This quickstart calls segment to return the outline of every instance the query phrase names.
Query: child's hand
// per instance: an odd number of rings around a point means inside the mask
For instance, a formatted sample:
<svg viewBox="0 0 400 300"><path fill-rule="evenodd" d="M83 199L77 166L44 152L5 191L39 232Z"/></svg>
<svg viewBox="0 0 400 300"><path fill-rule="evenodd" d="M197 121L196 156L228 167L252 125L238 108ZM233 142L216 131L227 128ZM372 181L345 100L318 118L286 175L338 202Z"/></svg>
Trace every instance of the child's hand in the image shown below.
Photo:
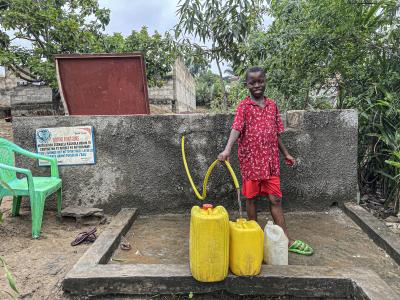
<svg viewBox="0 0 400 300"><path fill-rule="evenodd" d="M285 157L285 164L289 166L293 166L296 163L295 158L294 158L289 154L288 153Z"/></svg>
<svg viewBox="0 0 400 300"><path fill-rule="evenodd" d="M228 160L229 162L230 155L230 151L225 150L218 155L218 160L223 161Z"/></svg>

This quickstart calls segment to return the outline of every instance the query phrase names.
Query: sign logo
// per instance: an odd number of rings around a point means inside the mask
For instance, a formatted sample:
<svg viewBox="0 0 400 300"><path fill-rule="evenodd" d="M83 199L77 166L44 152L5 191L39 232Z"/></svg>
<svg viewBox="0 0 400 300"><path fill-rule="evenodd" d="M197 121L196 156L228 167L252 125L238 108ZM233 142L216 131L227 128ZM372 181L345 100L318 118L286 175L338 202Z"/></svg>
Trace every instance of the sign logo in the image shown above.
<svg viewBox="0 0 400 300"><path fill-rule="evenodd" d="M51 138L51 134L49 130L47 129L41 129L37 131L37 138L40 143L47 143Z"/></svg>

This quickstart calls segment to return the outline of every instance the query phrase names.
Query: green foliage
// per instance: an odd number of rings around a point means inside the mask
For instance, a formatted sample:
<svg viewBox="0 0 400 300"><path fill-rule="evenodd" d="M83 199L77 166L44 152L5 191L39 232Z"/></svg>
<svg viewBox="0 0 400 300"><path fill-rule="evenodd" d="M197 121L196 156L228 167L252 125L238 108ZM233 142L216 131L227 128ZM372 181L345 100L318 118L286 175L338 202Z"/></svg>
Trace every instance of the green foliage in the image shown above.
<svg viewBox="0 0 400 300"><path fill-rule="evenodd" d="M219 69L220 83L223 93L222 109L226 111L228 98L224 82L220 65L223 60L232 61L240 61L239 45L245 41L251 31L262 23L261 15L264 8L263 1L257 0L230 0L226 1L222 0L205 1L197 0L181 0L178 5L178 23L175 28L175 33L176 37L183 37L186 42L188 42L184 35L188 34L198 38L203 45L194 45L201 51L211 60L215 61ZM206 42L212 45L210 47L206 46Z"/></svg>
<svg viewBox="0 0 400 300"><path fill-rule="evenodd" d="M400 97L394 98L392 94L388 93L382 93L382 100L378 100L370 105L360 116L360 132L362 132L359 137L360 142L359 153L360 158L359 165L361 181L368 184L373 187L380 187L384 196L387 198L387 206L390 202L394 202L395 212L399 213L400 197Z"/></svg>
<svg viewBox="0 0 400 300"><path fill-rule="evenodd" d="M148 83L151 86L161 86L164 82L164 78L172 71L172 67L175 61L178 57L182 58L192 75L196 75L209 65L201 51L189 45L178 44L168 32L162 35L156 31L153 35L150 35L146 26L143 26L140 31L133 31L123 42L123 46L119 43L119 47L114 47L114 52L128 52L141 51L145 54L146 68ZM121 41L120 37L117 41Z"/></svg>
<svg viewBox="0 0 400 300"><path fill-rule="evenodd" d="M134 31L126 38L123 52L141 51L145 53L146 67L148 82L150 86L156 85L160 86L163 82L163 78L172 70L172 66L177 58L178 54L175 43L171 36L167 33L163 36L157 32L150 36L147 29L145 26L138 32Z"/></svg>
<svg viewBox="0 0 400 300"><path fill-rule="evenodd" d="M200 106L205 106L209 107L211 103L215 96L221 96L220 93L216 93L216 89L220 89L219 79L217 75L212 73L210 69L201 73L196 79L196 104Z"/></svg>
<svg viewBox="0 0 400 300"><path fill-rule="evenodd" d="M242 100L247 96L249 95L248 89L246 87L243 81L244 80L236 80L229 85L228 94L228 106L230 111L235 111L237 107L241 100Z"/></svg>
<svg viewBox="0 0 400 300"><path fill-rule="evenodd" d="M97 0L44 0L40 1L30 0L4 0L0 10L0 42L3 46L0 50L0 64L12 69L20 77L28 81L44 81L56 88L53 56L58 53L90 53L98 41L98 37L109 21L109 9L100 8ZM16 46L12 41L17 41L27 46Z"/></svg>
<svg viewBox="0 0 400 300"><path fill-rule="evenodd" d="M178 56L183 57L192 74L196 74L209 65L202 52L189 45L178 45L168 32L163 35L157 32L151 35L145 26L139 31L133 31L126 39L120 32L109 35L102 33L109 20L109 9L100 8L97 0L82 1L66 0L59 1L51 0L38 1L32 0L5 0L0 2L0 65L4 65L16 73L19 77L28 81L44 81L55 89L57 88L54 59L54 54L67 53L120 53L140 51L144 52L147 71L147 78L150 86L163 85L163 79L170 71L175 60ZM22 44L27 46L15 46L15 42Z"/></svg>
<svg viewBox="0 0 400 300"><path fill-rule="evenodd" d="M282 107L294 109L306 109L312 107L315 94L319 94L323 91L335 90L337 94L337 102L335 106L339 108L346 108L350 97L360 93L365 87L362 81L366 71L372 61L371 52L376 53L390 47L390 43L382 43L393 34L397 27L392 27L396 8L396 1L382 1L375 4L365 4L361 2L340 0L336 1L325 0L317 1L298 1L285 0L281 1L272 1L268 11L274 21L267 31L253 32L246 42L239 48L243 58L242 62L233 62L236 73L243 73L248 66L261 64L266 68L268 75L268 88L274 90L279 97Z"/></svg>
<svg viewBox="0 0 400 300"><path fill-rule="evenodd" d="M190 45L177 43L171 35L167 32L163 35L162 35L156 31L153 35L149 34L146 26L143 26L140 31L133 31L125 40L121 51L117 49L113 52L124 52L142 51L145 55L146 67L148 82L150 86L161 86L164 82L165 76L171 72L173 64L178 57L183 59L190 73L195 76L200 72L208 67L208 63L203 53L196 48Z"/></svg>
<svg viewBox="0 0 400 300"><path fill-rule="evenodd" d="M224 111L223 103L224 97L220 79L218 75L212 73L210 69L206 71L201 73L196 79L196 104L200 106L205 106L209 107L212 111L219 112ZM227 108L229 111L233 111L237 108L238 103L248 95L248 91L244 84L242 80L234 76L231 76L223 78L227 91Z"/></svg>
<svg viewBox="0 0 400 300"><path fill-rule="evenodd" d="M20 294L19 293L18 290L16 286L15 280L12 274L9 270L4 258L1 255L0 257L0 268L1 266L4 270L6 279L9 286L12 289L13 293L11 293L7 291L0 291L0 293L4 293L10 296L11 298L16 299L16 295Z"/></svg>
<svg viewBox="0 0 400 300"><path fill-rule="evenodd" d="M231 0L226 1L220 0L209 1L191 0L181 0L178 5L178 13L179 21L175 28L176 36L185 36L185 34L193 35L198 38L202 43L211 42L212 45L208 52L214 60L226 59L230 61L237 58L239 44L244 42L252 29L257 27L262 23L261 14L264 8L263 1L255 0L245 0L247 1Z"/></svg>
<svg viewBox="0 0 400 300"><path fill-rule="evenodd" d="M272 25L266 30L253 31L239 49L242 60L232 62L235 73L242 74L250 65L263 65L267 71L267 95L280 101L280 109L351 108L356 108L359 112L359 171L361 187L369 185L374 189L381 189L388 202L395 201L398 210L400 193L398 171L398 161L400 122L399 112L400 86L400 34L399 1L391 0L363 2L364 1L330 0L271 0L268 12L274 19Z"/></svg>

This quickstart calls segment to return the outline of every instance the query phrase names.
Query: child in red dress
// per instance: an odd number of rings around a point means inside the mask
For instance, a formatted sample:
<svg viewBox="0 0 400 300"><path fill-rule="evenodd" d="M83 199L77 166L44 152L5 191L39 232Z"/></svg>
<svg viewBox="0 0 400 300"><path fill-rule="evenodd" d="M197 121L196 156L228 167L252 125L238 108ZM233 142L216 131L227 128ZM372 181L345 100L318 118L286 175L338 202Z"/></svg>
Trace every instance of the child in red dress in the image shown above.
<svg viewBox="0 0 400 300"><path fill-rule="evenodd" d="M275 223L283 229L289 240L289 251L295 252L300 254L311 255L313 250L310 246L303 242L298 240L294 241L290 240L285 222L283 211L281 205L282 194L280 188L280 170L279 149L284 156L285 162L289 165L294 165L295 161L281 141L280 135L284 130L283 124L277 106L274 101L265 97L264 93L266 85L265 80L265 73L263 69L258 67L253 67L246 72L246 85L251 95L247 97L238 105L230 136L224 151L218 155L218 159L222 161L229 159L232 147L236 140L238 140L238 157L243 181L242 186L242 193L247 198L246 203L246 207L248 219L257 221L256 196L267 196L269 201L271 214Z"/></svg>

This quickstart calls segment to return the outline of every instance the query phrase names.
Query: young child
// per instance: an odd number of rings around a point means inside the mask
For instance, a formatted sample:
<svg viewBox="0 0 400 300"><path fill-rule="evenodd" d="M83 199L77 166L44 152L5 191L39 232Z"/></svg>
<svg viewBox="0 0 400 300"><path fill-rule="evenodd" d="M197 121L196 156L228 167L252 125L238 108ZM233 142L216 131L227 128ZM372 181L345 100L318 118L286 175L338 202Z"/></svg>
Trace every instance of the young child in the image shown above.
<svg viewBox="0 0 400 300"><path fill-rule="evenodd" d="M275 223L281 227L284 231L289 240L289 251L310 256L314 250L304 242L298 240L294 241L290 239L288 233L281 204L282 194L280 188L280 170L279 149L284 156L286 164L291 165L295 165L295 159L291 156L281 140L280 135L284 130L283 124L276 104L272 100L265 97L264 92L266 87L265 76L265 71L259 67L252 67L246 71L246 85L250 92L250 96L246 97L238 106L229 139L224 151L217 156L220 161L229 160L233 144L238 140L238 157L243 181L242 186L242 193L246 198L246 207L248 219L257 221L256 196L268 196L270 211Z"/></svg>

